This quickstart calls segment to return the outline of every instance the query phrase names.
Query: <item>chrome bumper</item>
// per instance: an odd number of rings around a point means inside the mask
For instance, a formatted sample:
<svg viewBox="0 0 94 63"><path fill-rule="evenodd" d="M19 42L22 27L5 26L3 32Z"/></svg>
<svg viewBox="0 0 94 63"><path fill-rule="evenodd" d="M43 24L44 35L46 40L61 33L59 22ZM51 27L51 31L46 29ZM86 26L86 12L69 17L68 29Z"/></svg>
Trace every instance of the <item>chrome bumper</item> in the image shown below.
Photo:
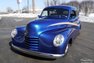
<svg viewBox="0 0 94 63"><path fill-rule="evenodd" d="M52 54L39 52L29 50L15 46L16 45L11 44L12 48L13 48L17 50L22 52L23 53L36 56L46 58L50 58L54 59L64 56L64 54Z"/></svg>

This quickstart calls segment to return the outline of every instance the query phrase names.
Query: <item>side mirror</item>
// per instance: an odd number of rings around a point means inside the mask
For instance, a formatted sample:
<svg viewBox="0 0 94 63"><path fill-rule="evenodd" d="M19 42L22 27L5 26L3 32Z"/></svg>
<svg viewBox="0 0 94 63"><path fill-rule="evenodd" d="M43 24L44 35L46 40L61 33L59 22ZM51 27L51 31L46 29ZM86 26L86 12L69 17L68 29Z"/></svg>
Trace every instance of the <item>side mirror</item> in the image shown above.
<svg viewBox="0 0 94 63"><path fill-rule="evenodd" d="M40 18L42 18L42 16L40 15L37 16Z"/></svg>

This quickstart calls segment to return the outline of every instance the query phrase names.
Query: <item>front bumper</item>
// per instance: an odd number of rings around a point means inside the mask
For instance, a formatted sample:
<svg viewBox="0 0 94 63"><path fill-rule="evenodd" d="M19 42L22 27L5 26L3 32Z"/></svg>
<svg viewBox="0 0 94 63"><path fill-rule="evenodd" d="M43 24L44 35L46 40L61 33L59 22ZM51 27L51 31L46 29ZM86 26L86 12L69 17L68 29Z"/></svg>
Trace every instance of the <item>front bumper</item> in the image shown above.
<svg viewBox="0 0 94 63"><path fill-rule="evenodd" d="M22 48L16 46L11 43L11 46L12 48L17 50L23 53L36 56L44 58L50 58L54 59L64 56L66 54L52 54L39 52L29 50Z"/></svg>

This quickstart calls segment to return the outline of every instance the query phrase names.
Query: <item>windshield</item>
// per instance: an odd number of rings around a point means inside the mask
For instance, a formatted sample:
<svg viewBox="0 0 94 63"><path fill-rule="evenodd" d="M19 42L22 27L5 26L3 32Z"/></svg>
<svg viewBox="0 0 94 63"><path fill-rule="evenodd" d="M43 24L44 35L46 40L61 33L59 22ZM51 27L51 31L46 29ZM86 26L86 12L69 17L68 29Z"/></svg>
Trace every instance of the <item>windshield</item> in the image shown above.
<svg viewBox="0 0 94 63"><path fill-rule="evenodd" d="M68 17L69 11L67 9L57 8L47 8L45 9L44 9L41 15L43 18L47 18L58 19L67 19Z"/></svg>

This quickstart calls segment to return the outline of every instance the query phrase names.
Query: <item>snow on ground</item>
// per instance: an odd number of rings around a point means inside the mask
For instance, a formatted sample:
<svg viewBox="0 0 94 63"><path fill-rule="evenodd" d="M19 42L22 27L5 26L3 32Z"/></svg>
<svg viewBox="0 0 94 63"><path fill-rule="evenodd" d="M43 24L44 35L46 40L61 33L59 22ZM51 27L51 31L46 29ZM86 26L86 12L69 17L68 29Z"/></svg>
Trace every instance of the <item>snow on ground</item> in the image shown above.
<svg viewBox="0 0 94 63"><path fill-rule="evenodd" d="M84 16L83 12L82 14L81 12L79 16L80 21L85 22L94 23L94 13L87 15L89 16Z"/></svg>
<svg viewBox="0 0 94 63"><path fill-rule="evenodd" d="M94 19L94 13L90 14L89 13L89 17L93 17Z"/></svg>
<svg viewBox="0 0 94 63"><path fill-rule="evenodd" d="M0 15L0 19L2 19L2 17L12 17L25 18L34 18L38 16L39 14L40 13L35 14L29 13L16 13L12 14L2 14ZM79 17L80 21L85 22L87 22L94 23L94 13L87 15L89 16L84 16L84 13L80 13Z"/></svg>
<svg viewBox="0 0 94 63"><path fill-rule="evenodd" d="M10 14L1 14L0 17L12 17L25 18L33 18L37 17L38 14L26 13L13 13L15 14L12 13Z"/></svg>

